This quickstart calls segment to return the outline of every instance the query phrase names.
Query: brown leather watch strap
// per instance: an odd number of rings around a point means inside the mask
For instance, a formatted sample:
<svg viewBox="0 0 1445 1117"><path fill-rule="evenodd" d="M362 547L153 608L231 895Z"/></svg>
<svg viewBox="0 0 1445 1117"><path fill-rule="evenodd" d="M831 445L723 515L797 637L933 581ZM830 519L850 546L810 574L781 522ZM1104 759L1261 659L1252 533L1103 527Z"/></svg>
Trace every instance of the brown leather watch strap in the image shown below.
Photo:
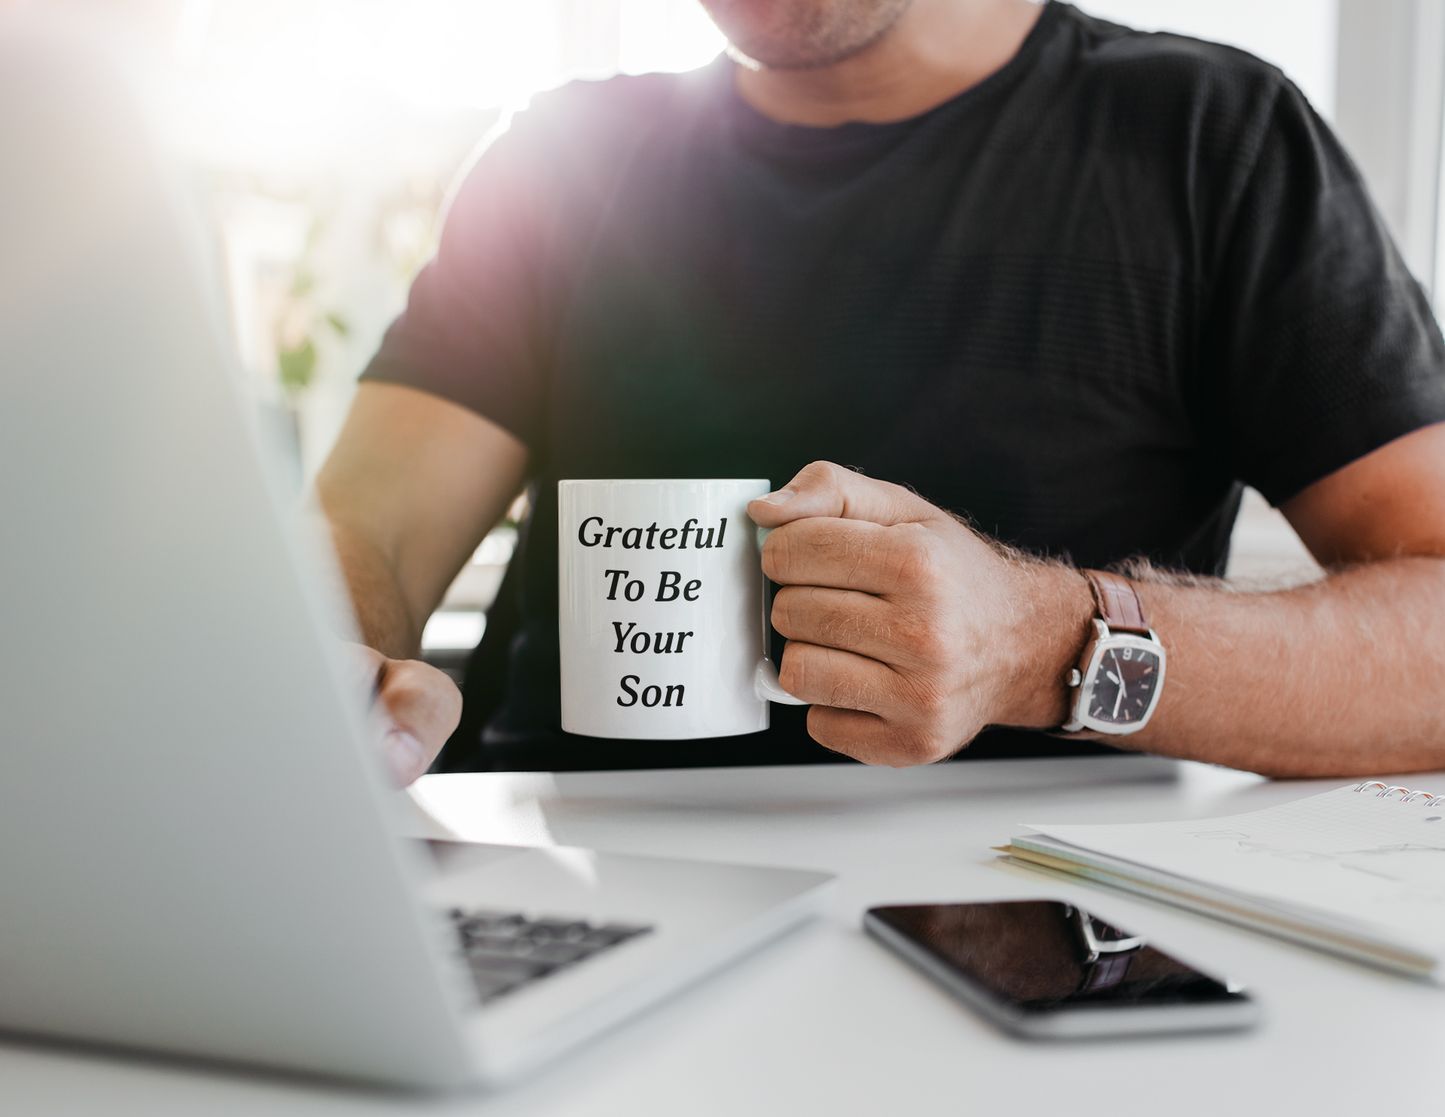
<svg viewBox="0 0 1445 1117"><path fill-rule="evenodd" d="M1132 582L1119 575L1093 570L1082 570L1083 574L1090 586L1098 606L1100 618L1113 630L1148 635L1150 630L1141 600Z"/></svg>

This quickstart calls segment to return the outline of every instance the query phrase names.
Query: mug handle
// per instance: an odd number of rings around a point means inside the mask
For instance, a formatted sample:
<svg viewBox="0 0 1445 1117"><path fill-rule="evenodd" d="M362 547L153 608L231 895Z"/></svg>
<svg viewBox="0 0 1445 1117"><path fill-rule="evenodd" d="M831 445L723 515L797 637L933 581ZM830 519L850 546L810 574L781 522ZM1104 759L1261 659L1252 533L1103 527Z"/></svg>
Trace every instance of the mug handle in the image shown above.
<svg viewBox="0 0 1445 1117"><path fill-rule="evenodd" d="M755 667L753 683L754 693L758 699L788 705L809 705L805 701L794 696L783 689L780 685L776 668L767 656L766 647L770 621L767 610L765 593L763 622L764 644L764 654ZM759 554L767 536L773 529L759 527L755 529Z"/></svg>
<svg viewBox="0 0 1445 1117"><path fill-rule="evenodd" d="M787 705L806 705L810 704L786 692L779 683L777 672L770 660L764 658L759 661L755 669L754 678L754 692L759 699Z"/></svg>

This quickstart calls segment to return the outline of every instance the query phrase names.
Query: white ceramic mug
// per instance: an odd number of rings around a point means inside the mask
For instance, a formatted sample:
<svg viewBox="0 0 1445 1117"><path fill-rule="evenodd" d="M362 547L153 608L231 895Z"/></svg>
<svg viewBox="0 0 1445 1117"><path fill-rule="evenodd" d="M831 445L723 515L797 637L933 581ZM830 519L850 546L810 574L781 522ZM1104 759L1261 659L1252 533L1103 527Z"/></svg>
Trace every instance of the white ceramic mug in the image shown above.
<svg viewBox="0 0 1445 1117"><path fill-rule="evenodd" d="M767 480L565 480L559 482L559 590L562 726L567 732L605 738L680 739L732 736L769 728L769 701L804 704L781 689L768 654L765 585L760 566L759 533L745 512L748 502L771 491Z"/></svg>

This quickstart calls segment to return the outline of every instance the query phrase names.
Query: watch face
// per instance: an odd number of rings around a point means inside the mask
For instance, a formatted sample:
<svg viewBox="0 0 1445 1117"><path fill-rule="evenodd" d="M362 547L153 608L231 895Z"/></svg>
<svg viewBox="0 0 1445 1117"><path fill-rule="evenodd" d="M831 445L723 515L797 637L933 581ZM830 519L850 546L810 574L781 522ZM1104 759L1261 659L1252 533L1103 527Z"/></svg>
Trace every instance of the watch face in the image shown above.
<svg viewBox="0 0 1445 1117"><path fill-rule="evenodd" d="M1142 721L1148 712L1161 675L1159 657L1156 652L1135 646L1105 648L1094 675L1092 692L1088 712L1091 717L1103 722L1123 725Z"/></svg>

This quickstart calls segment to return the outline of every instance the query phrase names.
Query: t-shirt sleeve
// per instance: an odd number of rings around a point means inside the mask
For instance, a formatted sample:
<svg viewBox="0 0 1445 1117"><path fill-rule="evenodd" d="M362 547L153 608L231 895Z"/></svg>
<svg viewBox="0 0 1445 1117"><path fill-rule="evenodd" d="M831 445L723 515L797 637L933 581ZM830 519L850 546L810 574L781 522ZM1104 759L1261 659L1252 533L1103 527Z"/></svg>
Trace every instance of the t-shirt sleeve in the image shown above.
<svg viewBox="0 0 1445 1117"><path fill-rule="evenodd" d="M1445 418L1445 346L1426 297L1402 261L1358 173L1333 134L1293 86L1283 82L1263 123L1257 154L1243 183L1209 292L1201 347L1208 425L1227 467L1278 505L1316 481L1398 437Z"/></svg>
<svg viewBox="0 0 1445 1117"><path fill-rule="evenodd" d="M421 389L468 407L501 426L534 447L542 421L544 348L548 336L544 279L546 252L545 177L531 141L515 127L488 147L464 178L447 211L437 253L414 280L404 312L393 322L361 379L402 384Z"/></svg>

